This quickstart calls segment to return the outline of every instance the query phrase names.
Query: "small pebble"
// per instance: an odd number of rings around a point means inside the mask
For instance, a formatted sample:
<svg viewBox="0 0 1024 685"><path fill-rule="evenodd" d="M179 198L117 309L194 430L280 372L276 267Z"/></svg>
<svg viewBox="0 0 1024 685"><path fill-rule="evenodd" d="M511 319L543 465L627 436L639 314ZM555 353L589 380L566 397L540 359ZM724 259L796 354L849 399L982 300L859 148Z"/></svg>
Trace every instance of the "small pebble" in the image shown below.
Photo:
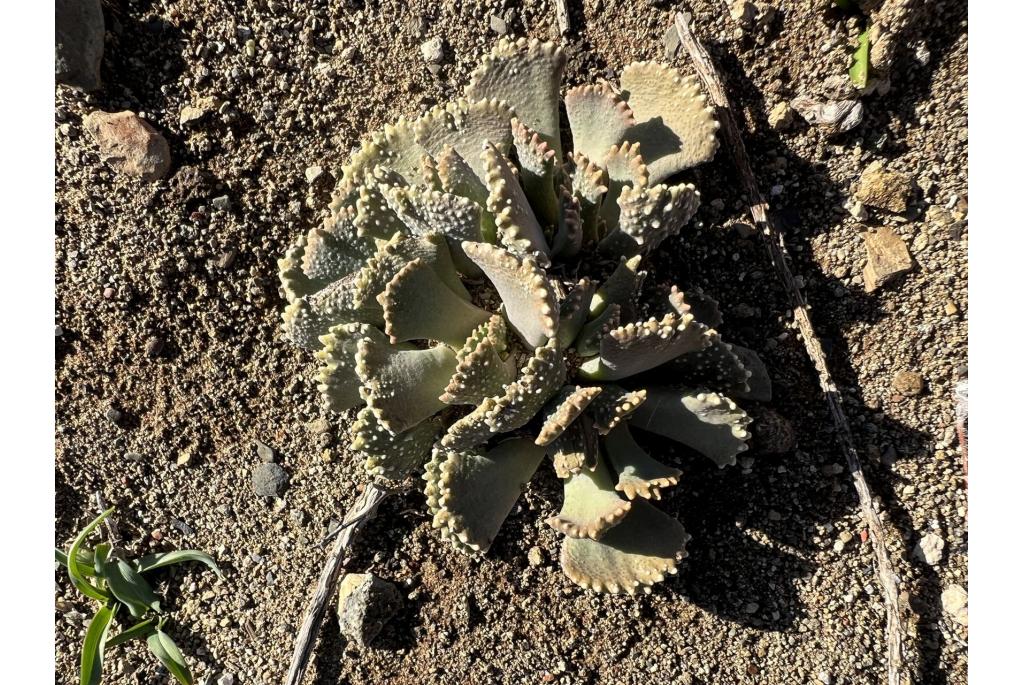
<svg viewBox="0 0 1024 685"><path fill-rule="evenodd" d="M275 463L262 463L254 469L251 481L254 492L260 497L281 497L289 482L289 475L281 466Z"/></svg>
<svg viewBox="0 0 1024 685"><path fill-rule="evenodd" d="M434 37L421 44L420 49L422 56L427 63L434 64L438 64L442 62L444 58L444 45L443 40L439 37Z"/></svg>
<svg viewBox="0 0 1024 685"><path fill-rule="evenodd" d="M275 450L270 446L260 441L256 441L256 451L258 456L263 463L273 463L276 457Z"/></svg>

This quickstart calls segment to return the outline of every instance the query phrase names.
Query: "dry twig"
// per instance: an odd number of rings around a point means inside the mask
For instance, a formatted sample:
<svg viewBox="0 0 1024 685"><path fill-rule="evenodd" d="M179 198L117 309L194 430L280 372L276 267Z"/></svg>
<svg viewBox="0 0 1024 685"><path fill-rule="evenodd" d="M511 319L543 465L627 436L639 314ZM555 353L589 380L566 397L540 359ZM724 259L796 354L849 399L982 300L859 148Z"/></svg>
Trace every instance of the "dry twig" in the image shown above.
<svg viewBox="0 0 1024 685"><path fill-rule="evenodd" d="M564 35L568 34L571 28L570 19L570 15L567 7L566 0L555 0L555 4L556 18L559 28L560 35Z"/></svg>
<svg viewBox="0 0 1024 685"><path fill-rule="evenodd" d="M338 530L339 534L330 556L322 571L316 590L308 608L296 641L296 645L286 681L286 685L299 685L303 678L330 601L344 567L344 557L356 534L363 525L374 517L381 502L391 493L370 482L362 494L347 512L341 525Z"/></svg>
<svg viewBox="0 0 1024 685"><path fill-rule="evenodd" d="M738 128L732 115L724 89L710 56L689 28L689 14L676 13L675 24L681 43L689 54L713 104L717 109L724 139L736 167L749 203L749 211L787 293L796 323L804 342L807 353L815 367L836 428L838 439L854 482L862 515L867 524L876 561L876 569L887 614L888 685L904 685L910 681L904 672L903 643L905 632L899 601L899 583L886 550L882 523L872 504L872 494L862 470L848 422L843 409L841 396L829 370L824 352L809 317L809 307L795 279L789 264L783 236L768 214L768 205L759 189Z"/></svg>

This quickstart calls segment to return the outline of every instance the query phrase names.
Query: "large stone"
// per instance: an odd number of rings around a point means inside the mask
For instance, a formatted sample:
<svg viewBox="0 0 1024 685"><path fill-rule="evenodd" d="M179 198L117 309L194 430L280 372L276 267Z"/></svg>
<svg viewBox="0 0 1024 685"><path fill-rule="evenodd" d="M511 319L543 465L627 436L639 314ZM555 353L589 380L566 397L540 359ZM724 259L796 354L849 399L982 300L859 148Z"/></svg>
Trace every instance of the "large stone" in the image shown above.
<svg viewBox="0 0 1024 685"><path fill-rule="evenodd" d="M892 282L913 269L914 263L909 251L903 240L888 228L885 227L864 233L864 240L867 253L867 262L863 274L866 292L871 292Z"/></svg>
<svg viewBox="0 0 1024 685"><path fill-rule="evenodd" d="M402 596L395 585L372 574L347 574L339 584L338 599L338 616L340 632L348 639L362 646L367 646L376 638L386 623L402 608Z"/></svg>
<svg viewBox="0 0 1024 685"><path fill-rule="evenodd" d="M941 600L943 611L949 615L955 621L966 627L968 624L968 620L967 603L968 599L966 590L960 584L952 584L944 590L941 595Z"/></svg>
<svg viewBox="0 0 1024 685"><path fill-rule="evenodd" d="M100 68L104 46L105 25L100 0L55 0L55 79L57 83L85 91L95 90L101 87Z"/></svg>
<svg viewBox="0 0 1024 685"><path fill-rule="evenodd" d="M882 160L876 160L869 165L861 175L854 195L856 199L869 206L882 209L894 213L902 213L906 211L908 202L913 192L913 182L911 177L906 173L885 170Z"/></svg>
<svg viewBox="0 0 1024 685"><path fill-rule="evenodd" d="M164 137L148 123L130 111L111 113L97 111L88 115L83 122L84 127L98 145L101 158L118 172L147 181L159 180L169 171L171 161L169 146Z"/></svg>

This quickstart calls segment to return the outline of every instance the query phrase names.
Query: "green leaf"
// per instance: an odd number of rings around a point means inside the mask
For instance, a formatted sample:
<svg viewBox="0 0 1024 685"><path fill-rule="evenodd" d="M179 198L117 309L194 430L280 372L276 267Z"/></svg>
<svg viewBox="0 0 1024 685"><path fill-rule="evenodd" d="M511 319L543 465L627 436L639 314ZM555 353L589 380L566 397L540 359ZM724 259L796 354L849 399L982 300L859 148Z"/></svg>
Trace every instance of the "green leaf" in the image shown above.
<svg viewBox="0 0 1024 685"><path fill-rule="evenodd" d="M80 555L85 541L88 537L99 525L103 520L113 512L115 508L110 508L101 514L81 531L72 544L66 556L69 575L78 590L84 594L94 599L104 602L109 599L109 594L90 584L86 579L86 575L92 575L91 571L87 570Z"/></svg>
<svg viewBox="0 0 1024 685"><path fill-rule="evenodd" d="M202 552L195 550L179 550L168 552L146 555L135 561L135 568L141 574L155 569L189 561L195 561L205 564L216 573L219 578L224 576L213 558Z"/></svg>
<svg viewBox="0 0 1024 685"><path fill-rule="evenodd" d="M117 635L107 640L106 647L109 648L137 638L146 638L155 631L156 618L151 618L122 631Z"/></svg>
<svg viewBox="0 0 1024 685"><path fill-rule="evenodd" d="M160 613L160 602L149 584L131 565L120 559L112 559L103 566L103 574L115 598L127 606L132 616L137 618L142 616L150 609Z"/></svg>
<svg viewBox="0 0 1024 685"><path fill-rule="evenodd" d="M96 575L92 569L94 557L94 551L84 548L79 551L79 559L80 569L88 576ZM68 566L68 558L66 553L59 549L55 548L55 560L67 569Z"/></svg>
<svg viewBox="0 0 1024 685"><path fill-rule="evenodd" d="M853 11L854 9L853 3L849 0L834 0L834 4L839 8L846 11Z"/></svg>
<svg viewBox="0 0 1024 685"><path fill-rule="evenodd" d="M90 623L84 640L81 657L80 685L97 685L101 682L102 668L106 639L116 608L105 604L96 613Z"/></svg>
<svg viewBox="0 0 1024 685"><path fill-rule="evenodd" d="M96 547L93 553L93 558L92 563L96 576L103 576L103 567L106 562L111 550L111 545L104 543L100 543Z"/></svg>
<svg viewBox="0 0 1024 685"><path fill-rule="evenodd" d="M149 648L174 677L183 685L192 685L192 677L183 656L177 646L169 635L158 629L146 639Z"/></svg>
<svg viewBox="0 0 1024 685"><path fill-rule="evenodd" d="M865 29L858 37L858 47L853 56L853 62L849 71L849 77L854 86L861 88L866 87L868 79L869 69L869 57L870 51L869 30Z"/></svg>

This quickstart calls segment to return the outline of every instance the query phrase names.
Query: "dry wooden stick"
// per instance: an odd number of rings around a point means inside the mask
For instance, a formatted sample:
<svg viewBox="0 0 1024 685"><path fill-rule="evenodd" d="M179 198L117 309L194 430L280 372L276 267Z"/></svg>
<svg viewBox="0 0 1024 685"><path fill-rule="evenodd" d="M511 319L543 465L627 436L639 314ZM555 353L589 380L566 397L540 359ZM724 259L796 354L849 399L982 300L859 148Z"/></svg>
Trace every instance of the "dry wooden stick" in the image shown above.
<svg viewBox="0 0 1024 685"><path fill-rule="evenodd" d="M329 602L333 595L343 569L345 555L359 529L375 516L380 503L391 493L371 483L347 512L340 528L341 532L323 569L315 592L308 608L297 638L292 660L286 679L286 685L300 685L304 676L321 626L325 617Z"/></svg>
<svg viewBox="0 0 1024 685"><path fill-rule="evenodd" d="M789 266L783 235L768 215L768 205L759 189L740 133L731 112L725 90L709 55L694 35L689 25L689 14L676 13L675 26L682 44L690 55L698 74L718 112L724 138L740 177L749 203L749 210L760 235L768 250L774 267L786 290L797 326L803 339L807 353L815 367L835 425L840 445L845 454L859 500L861 513L867 524L876 561L876 569L887 614L888 676L889 685L904 685L910 681L904 672L903 642L905 633L899 602L899 584L885 547L883 526L872 504L872 494L862 470L849 425L843 409L841 396L829 370L824 352L810 320L808 305Z"/></svg>
<svg viewBox="0 0 1024 685"><path fill-rule="evenodd" d="M570 15L567 7L566 0L555 0L555 4L556 18L559 28L560 35L564 35L568 34L571 28L570 19Z"/></svg>

